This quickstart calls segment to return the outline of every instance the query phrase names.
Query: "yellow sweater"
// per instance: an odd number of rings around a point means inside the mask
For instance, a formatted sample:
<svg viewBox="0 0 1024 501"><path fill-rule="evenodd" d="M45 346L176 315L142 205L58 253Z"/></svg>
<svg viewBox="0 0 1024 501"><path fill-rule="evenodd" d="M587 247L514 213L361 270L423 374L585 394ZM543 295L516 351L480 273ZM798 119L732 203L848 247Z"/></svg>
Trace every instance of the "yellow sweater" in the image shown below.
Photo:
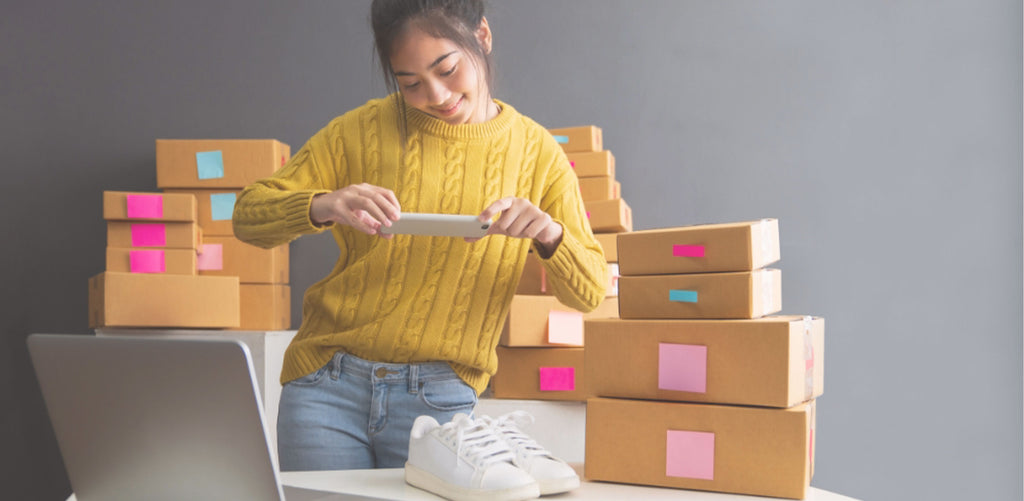
<svg viewBox="0 0 1024 501"><path fill-rule="evenodd" d="M592 311L604 298L608 281L606 260L589 227L576 179L562 150L544 128L503 102L498 116L486 123L452 126L407 106L408 138L404 154L400 144L395 95L375 100L336 118L314 136L278 172L247 187L237 199L233 220L235 236L248 243L268 248L330 228L340 249L340 258L324 279L311 286L304 295L302 325L286 352L281 378L282 383L307 375L325 365L338 349L368 360L395 363L447 361L464 381L481 393L497 368L496 345L532 241L493 235L471 244L459 238L398 235L389 240L364 234L344 225L315 226L308 217L312 196L354 184L367 183L393 190L404 212L417 212L478 215L489 204L508 195L529 199L563 226L563 240L551 257L543 260L551 289L562 303L582 311Z"/></svg>

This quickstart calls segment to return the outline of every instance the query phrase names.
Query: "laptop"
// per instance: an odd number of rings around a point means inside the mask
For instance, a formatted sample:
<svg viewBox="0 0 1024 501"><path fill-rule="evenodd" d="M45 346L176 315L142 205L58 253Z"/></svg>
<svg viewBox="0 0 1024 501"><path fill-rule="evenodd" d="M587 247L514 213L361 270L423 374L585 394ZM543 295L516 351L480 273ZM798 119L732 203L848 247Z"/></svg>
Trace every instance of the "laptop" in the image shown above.
<svg viewBox="0 0 1024 501"><path fill-rule="evenodd" d="M154 499L181 500L369 500L377 498L282 486L275 456L271 452L249 348L239 341L216 339L167 339L35 334L28 337L28 347L69 478L77 501Z"/></svg>

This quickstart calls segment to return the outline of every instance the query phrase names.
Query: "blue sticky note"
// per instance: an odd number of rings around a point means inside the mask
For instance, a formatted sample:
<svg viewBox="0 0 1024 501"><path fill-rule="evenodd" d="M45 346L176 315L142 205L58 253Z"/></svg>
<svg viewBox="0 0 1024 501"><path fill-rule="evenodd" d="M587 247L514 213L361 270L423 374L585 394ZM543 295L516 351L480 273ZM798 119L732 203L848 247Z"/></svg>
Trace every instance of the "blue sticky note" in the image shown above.
<svg viewBox="0 0 1024 501"><path fill-rule="evenodd" d="M202 180L207 179L215 179L224 177L224 168L222 152L218 150L214 151L200 152L196 152L197 169L198 179Z"/></svg>
<svg viewBox="0 0 1024 501"><path fill-rule="evenodd" d="M669 290L669 300L674 302L678 302L697 303L698 294L697 291L685 290Z"/></svg>
<svg viewBox="0 0 1024 501"><path fill-rule="evenodd" d="M555 135L553 136L558 144L566 144L570 141L568 136L560 135Z"/></svg>
<svg viewBox="0 0 1024 501"><path fill-rule="evenodd" d="M236 193L219 193L210 195L211 209L211 219L215 221L224 220L231 220L236 199Z"/></svg>

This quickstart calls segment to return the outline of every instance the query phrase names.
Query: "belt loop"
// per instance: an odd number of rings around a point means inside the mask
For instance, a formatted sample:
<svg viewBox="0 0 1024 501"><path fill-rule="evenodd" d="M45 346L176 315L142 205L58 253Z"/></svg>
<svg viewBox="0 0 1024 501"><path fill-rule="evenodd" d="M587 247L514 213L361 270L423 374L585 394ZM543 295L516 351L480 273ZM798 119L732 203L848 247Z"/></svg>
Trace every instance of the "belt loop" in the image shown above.
<svg viewBox="0 0 1024 501"><path fill-rule="evenodd" d="M409 364L408 387L408 392L411 394L418 394L418 380L419 364Z"/></svg>
<svg viewBox="0 0 1024 501"><path fill-rule="evenodd" d="M331 380L336 380L339 378L341 370L342 360L344 356L344 352L338 351L331 360L330 375Z"/></svg>

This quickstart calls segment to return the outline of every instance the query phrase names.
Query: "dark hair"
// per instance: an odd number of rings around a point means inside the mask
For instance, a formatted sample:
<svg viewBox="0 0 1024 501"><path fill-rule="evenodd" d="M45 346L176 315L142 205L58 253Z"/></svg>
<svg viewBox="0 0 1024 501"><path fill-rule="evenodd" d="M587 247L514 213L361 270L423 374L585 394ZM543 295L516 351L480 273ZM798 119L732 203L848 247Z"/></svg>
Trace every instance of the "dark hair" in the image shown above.
<svg viewBox="0 0 1024 501"><path fill-rule="evenodd" d="M431 36L450 40L471 55L470 60L484 72L488 92L492 89L493 73L491 57L477 39L476 32L484 18L484 4L482 0L373 0L371 8L371 23L374 34L375 45L387 89L396 99L403 146L407 133L405 108L390 60L395 40L408 26L413 25Z"/></svg>

